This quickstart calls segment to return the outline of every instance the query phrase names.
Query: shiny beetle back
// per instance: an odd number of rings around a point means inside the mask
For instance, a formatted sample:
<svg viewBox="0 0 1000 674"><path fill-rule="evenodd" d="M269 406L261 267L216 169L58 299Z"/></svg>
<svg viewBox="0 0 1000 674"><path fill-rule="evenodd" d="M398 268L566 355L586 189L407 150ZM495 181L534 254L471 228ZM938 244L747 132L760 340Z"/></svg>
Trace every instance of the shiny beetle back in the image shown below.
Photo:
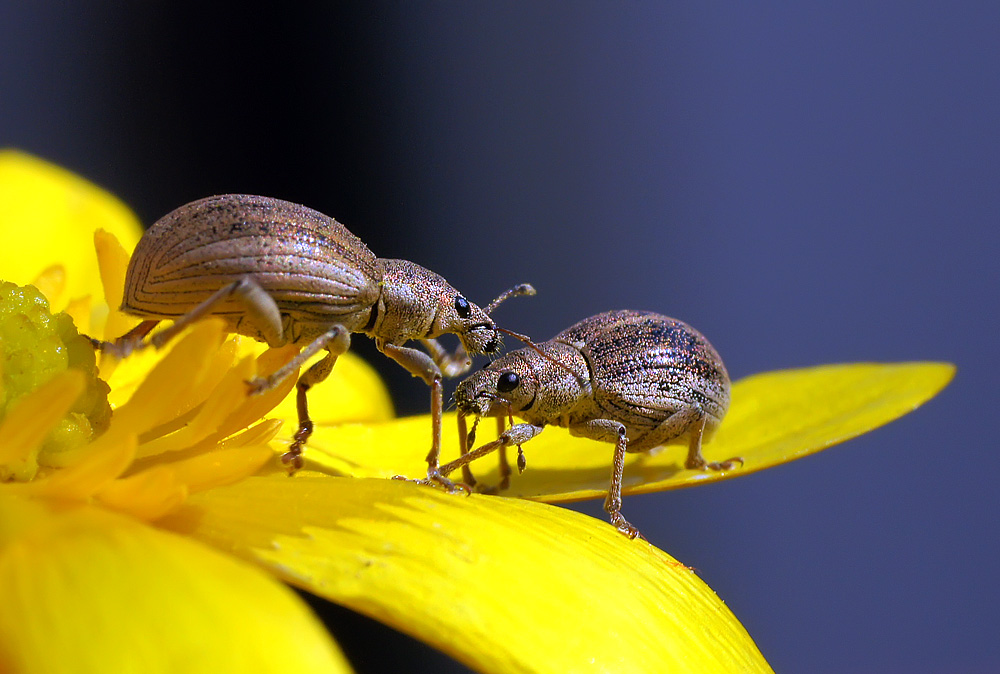
<svg viewBox="0 0 1000 674"><path fill-rule="evenodd" d="M552 340L579 347L590 369L594 405L635 428L653 429L672 413L693 403L698 403L706 414L706 435L710 434L721 421L729 406L730 380L721 357L703 335L684 322L652 312L621 310L602 313L579 322L555 336ZM640 435L637 443L630 443L629 451L645 451Z"/></svg>
<svg viewBox="0 0 1000 674"><path fill-rule="evenodd" d="M344 317L347 329L357 331L367 320L366 310L378 299L381 270L376 257L362 241L336 220L304 206L275 199L246 195L225 195L198 200L174 210L150 227L138 244L128 270L122 308L129 313L159 317L182 316L217 290L252 270L255 281L272 297L282 313L297 317L304 322L328 322L335 317ZM244 308L232 298L222 304L212 313L237 317Z"/></svg>

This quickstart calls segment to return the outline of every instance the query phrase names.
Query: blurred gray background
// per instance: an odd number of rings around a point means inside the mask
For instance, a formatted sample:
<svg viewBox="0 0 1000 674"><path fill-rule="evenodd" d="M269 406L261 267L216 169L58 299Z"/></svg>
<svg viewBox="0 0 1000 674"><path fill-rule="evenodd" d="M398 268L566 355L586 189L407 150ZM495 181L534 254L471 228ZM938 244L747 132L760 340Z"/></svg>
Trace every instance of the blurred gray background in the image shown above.
<svg viewBox="0 0 1000 674"><path fill-rule="evenodd" d="M684 319L710 336L735 378L771 369L841 361L939 359L958 363L958 377L941 396L909 417L817 456L723 484L627 499L627 515L654 543L695 568L733 609L776 670L787 672L990 672L1000 670L996 439L997 315L1000 196L1000 4L892 1L878 3L438 2L327 7L294 3L204 7L199 3L0 3L0 141L65 165L120 195L148 223L184 202L218 192L254 192L303 202L343 221L380 256L409 258L443 274L470 298L483 304L514 282L532 281L540 295L512 302L497 313L503 324L543 339L585 316L612 308L652 309ZM435 653L347 612L317 604L360 671L464 671ZM402 413L424 412L427 391L359 337L353 343L386 375ZM597 502L582 509L601 517Z"/></svg>

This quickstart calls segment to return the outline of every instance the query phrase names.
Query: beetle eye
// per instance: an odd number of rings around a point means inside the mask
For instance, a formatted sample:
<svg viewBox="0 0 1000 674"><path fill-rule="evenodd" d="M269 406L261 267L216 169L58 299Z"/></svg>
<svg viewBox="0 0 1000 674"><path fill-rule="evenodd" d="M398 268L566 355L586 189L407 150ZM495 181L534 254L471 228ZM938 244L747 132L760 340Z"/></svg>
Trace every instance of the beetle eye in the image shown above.
<svg viewBox="0 0 1000 674"><path fill-rule="evenodd" d="M459 295L455 300L455 307L456 311L461 318L467 318L470 314L471 310L470 303L463 297Z"/></svg>
<svg viewBox="0 0 1000 674"><path fill-rule="evenodd" d="M519 376L516 373L508 372L501 375L498 380L497 389L500 392L509 392L517 388L520 382Z"/></svg>

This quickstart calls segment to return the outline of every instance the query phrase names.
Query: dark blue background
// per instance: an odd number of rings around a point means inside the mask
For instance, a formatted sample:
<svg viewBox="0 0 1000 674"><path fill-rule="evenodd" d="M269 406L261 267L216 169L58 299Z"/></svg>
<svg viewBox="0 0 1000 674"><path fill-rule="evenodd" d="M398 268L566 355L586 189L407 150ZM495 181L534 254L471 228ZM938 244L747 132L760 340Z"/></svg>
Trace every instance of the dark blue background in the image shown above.
<svg viewBox="0 0 1000 674"><path fill-rule="evenodd" d="M776 670L791 672L985 672L999 669L996 417L1000 86L1000 4L895 1L819 3L426 3L415 7L232 9L173 3L133 6L0 3L0 140L62 163L118 193L149 223L178 204L219 191L257 192L304 202L345 222L381 256L411 258L443 274L472 299L484 303L515 281L534 282L540 296L510 303L498 316L510 327L544 339L586 315L613 308L653 309L684 319L711 337L735 377L771 369L839 361L941 359L958 363L958 377L942 396L900 422L815 457L720 485L626 499L627 516L656 544L697 569L739 617ZM444 664L426 651L391 645L381 628L334 611L334 629L363 673L405 663L409 671L440 671ZM383 359L373 361L386 375L404 413L420 412L427 403L423 387Z"/></svg>

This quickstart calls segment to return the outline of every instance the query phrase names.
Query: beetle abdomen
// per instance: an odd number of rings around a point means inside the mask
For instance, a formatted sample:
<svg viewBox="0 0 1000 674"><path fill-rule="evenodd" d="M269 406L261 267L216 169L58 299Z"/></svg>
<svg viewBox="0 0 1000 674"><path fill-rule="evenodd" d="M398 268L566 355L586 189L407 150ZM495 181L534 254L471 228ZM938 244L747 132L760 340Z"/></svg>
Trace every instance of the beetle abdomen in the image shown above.
<svg viewBox="0 0 1000 674"><path fill-rule="evenodd" d="M272 296L281 311L308 320L313 316L320 319L362 311L378 300L380 273L375 257L357 237L332 218L300 205L275 199L246 195L221 195L186 204L152 224L138 244L127 273L122 310L142 315L170 317L183 315L225 285L243 276L250 276ZM216 314L242 314L244 309L232 299L219 307Z"/></svg>
<svg viewBox="0 0 1000 674"><path fill-rule="evenodd" d="M709 416L708 425L713 428L724 416L729 404L729 378L720 356L704 336L684 322L651 312L622 310L602 313L584 320L562 332L553 339L580 346L591 368L595 403L613 413L613 417L640 426L655 426L679 409L697 402Z"/></svg>

